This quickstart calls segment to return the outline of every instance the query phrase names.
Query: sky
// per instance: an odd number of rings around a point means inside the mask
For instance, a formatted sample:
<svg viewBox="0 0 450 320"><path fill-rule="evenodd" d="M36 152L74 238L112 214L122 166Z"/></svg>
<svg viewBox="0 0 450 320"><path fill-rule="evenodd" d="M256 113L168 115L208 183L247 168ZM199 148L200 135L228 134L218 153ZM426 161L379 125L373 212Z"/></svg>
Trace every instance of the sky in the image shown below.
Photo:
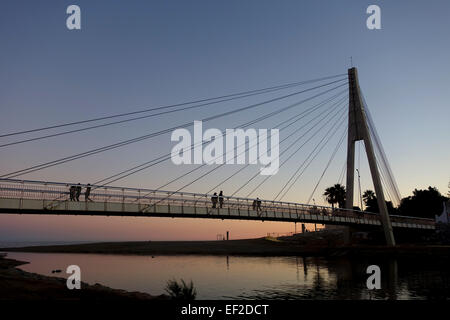
<svg viewBox="0 0 450 320"><path fill-rule="evenodd" d="M419 1L300 1L238 0L90 1L20 1L5 0L0 11L0 111L0 134L122 113L345 73L351 65L358 67L360 86L369 107L402 196L410 195L413 189L435 186L444 194L448 192L450 150L448 146L450 107L450 63L449 20L450 4L447 0ZM228 230L233 238L263 236L269 232L294 232L294 224L280 223L179 219L0 215L0 241L147 240L212 239ZM0 148L0 174L4 174L88 150L204 118L295 91L295 89L253 97L67 135ZM91 183L169 152L173 146L168 134L22 176L26 179L78 183ZM312 192L345 128L343 126L282 200L305 203L311 196L316 204L325 204L322 190L338 181L345 161L346 145L341 146L312 196ZM186 165L177 166L169 161L113 183L118 186L156 188L194 167ZM233 128L257 117L313 95L318 90L208 122L204 128ZM265 199L272 199L295 172L320 138L316 139L299 152L253 195ZM184 190L202 193L239 168L231 164ZM313 101L255 124L255 128L271 128L321 100ZM258 170L260 166L252 166L221 187L227 195L233 193ZM376 3L381 9L381 30L370 30L366 27L367 7ZM66 9L71 3L81 7L81 30L68 30ZM363 148L358 148L362 190L373 189ZM64 130L52 131L0 138L1 144ZM197 176L191 175L168 186L170 190L179 188ZM263 179L259 177L236 195L244 196ZM280 134L280 139L296 131L294 126Z"/></svg>

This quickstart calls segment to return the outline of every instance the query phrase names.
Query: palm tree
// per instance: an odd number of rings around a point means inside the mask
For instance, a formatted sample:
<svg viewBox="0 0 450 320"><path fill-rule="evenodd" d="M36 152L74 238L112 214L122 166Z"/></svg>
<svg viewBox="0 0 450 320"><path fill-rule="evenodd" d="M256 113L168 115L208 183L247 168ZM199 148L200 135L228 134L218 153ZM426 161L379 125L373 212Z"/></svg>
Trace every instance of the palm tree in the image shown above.
<svg viewBox="0 0 450 320"><path fill-rule="evenodd" d="M326 189L323 195L326 197L326 201L331 204L331 205L334 210L334 204L339 204L339 207L344 207L345 203L345 187L340 184L335 184L335 185Z"/></svg>
<svg viewBox="0 0 450 320"><path fill-rule="evenodd" d="M365 210L366 211L374 213L378 213L379 211L378 203L377 198L373 190L366 190L363 194L363 200L365 204L366 207ZM388 207L389 207L388 203L386 202ZM393 209L392 204L390 205Z"/></svg>
<svg viewBox="0 0 450 320"><path fill-rule="evenodd" d="M366 206L368 206L368 202L369 203L376 199L374 191L370 190L366 190L363 194L363 199Z"/></svg>

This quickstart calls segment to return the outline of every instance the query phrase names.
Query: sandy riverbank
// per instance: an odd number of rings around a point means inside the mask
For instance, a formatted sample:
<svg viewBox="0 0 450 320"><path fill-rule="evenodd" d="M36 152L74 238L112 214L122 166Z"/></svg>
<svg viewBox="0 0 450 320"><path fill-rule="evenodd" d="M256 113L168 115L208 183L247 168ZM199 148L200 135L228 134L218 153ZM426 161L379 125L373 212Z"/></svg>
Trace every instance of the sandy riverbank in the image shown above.
<svg viewBox="0 0 450 320"><path fill-rule="evenodd" d="M148 241L126 242L108 242L70 245L38 246L0 249L2 251L57 253L85 253L108 254L155 255L181 255L188 254L211 255L238 255L261 256L321 256L325 257L344 256L371 256L375 255L386 256L404 256L408 257L427 256L450 257L450 246L428 245L399 245L394 248L388 248L382 245L353 245L347 246L335 240L336 234L318 233L297 237L286 237L277 239L267 238L221 241Z"/></svg>
<svg viewBox="0 0 450 320"><path fill-rule="evenodd" d="M0 251L44 252L49 253L55 252L62 253L94 253L117 254L159 255L184 254L193 254L236 255L295 255L301 252L305 252L305 246L294 245L288 246L285 242L272 241L262 238L258 239L219 241L150 241L128 242L112 242L69 245L43 246L0 249Z"/></svg>

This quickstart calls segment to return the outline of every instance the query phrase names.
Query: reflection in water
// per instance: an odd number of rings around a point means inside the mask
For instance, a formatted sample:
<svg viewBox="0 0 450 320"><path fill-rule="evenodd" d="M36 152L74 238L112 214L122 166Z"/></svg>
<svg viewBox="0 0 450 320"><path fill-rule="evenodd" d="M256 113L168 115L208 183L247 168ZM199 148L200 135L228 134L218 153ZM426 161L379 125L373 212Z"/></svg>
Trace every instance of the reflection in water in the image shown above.
<svg viewBox="0 0 450 320"><path fill-rule="evenodd" d="M85 254L8 253L9 258L32 262L20 267L24 270L52 276L51 270L58 269L65 270L68 265L75 264L81 267L82 281L92 284L99 283L115 288L145 292L156 295L163 294L167 279L179 279L192 280L197 290L199 299L386 299L440 299L449 297L450 263L446 261L423 261L419 264L417 260L365 259L333 258L277 257L207 256L196 255L184 256L158 256L154 258L146 256ZM368 276L365 269L372 264L378 265L381 269L381 290L367 290L366 283ZM63 271L59 276L66 276Z"/></svg>

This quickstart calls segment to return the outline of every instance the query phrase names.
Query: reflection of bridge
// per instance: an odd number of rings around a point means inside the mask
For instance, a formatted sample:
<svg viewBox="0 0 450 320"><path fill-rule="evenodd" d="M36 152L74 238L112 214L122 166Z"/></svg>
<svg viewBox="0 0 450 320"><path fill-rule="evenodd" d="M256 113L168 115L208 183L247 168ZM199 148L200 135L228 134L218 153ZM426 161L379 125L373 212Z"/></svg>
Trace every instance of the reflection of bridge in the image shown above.
<svg viewBox="0 0 450 320"><path fill-rule="evenodd" d="M302 204L287 202L261 200L261 210L255 210L253 203L254 199L234 197L225 197L223 207L212 209L210 195L156 190L127 188L104 186L99 187L93 186L90 196L91 201L85 201L83 192L80 197L80 201L70 201L69 192L70 184L50 182L28 181L9 179L0 179L0 213L88 215L109 216L162 217L195 218L228 219L313 223L351 226L355 225L378 226L382 225L379 215L360 211ZM410 217L396 216L391 216L392 226L399 228L424 229L435 229L435 220ZM86 186L82 184L81 189L85 190Z"/></svg>

